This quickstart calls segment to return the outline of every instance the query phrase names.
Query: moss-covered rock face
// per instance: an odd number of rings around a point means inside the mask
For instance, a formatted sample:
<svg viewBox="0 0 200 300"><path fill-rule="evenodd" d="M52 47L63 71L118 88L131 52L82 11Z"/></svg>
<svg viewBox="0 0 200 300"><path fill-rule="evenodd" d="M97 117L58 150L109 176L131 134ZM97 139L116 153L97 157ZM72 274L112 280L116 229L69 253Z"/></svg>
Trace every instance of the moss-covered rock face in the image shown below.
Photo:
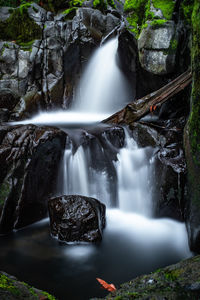
<svg viewBox="0 0 200 300"><path fill-rule="evenodd" d="M140 33L142 29L147 27L149 23L147 23L148 21L154 26L159 26L163 24L168 20L171 20L175 4L175 0L164 0L166 1L158 0L150 0L146 1L142 0L126 0L124 6L124 12L127 13L127 20L130 26L129 25L129 30L133 32L134 33L136 38L138 38Z"/></svg>
<svg viewBox="0 0 200 300"><path fill-rule="evenodd" d="M48 293L37 289L28 285L27 283L18 281L15 277L9 275L3 272L0 272L0 299L3 300L18 300L22 299L27 300L36 300L41 299L52 300L56 300L56 298Z"/></svg>
<svg viewBox="0 0 200 300"><path fill-rule="evenodd" d="M172 265L163 269L159 269L151 274L141 276L122 285L117 291L110 294L105 298L107 299L124 300L128 299L153 300L162 300L160 299L176 300L199 299L200 291L200 276L199 272L200 264L200 255L192 258L182 261L178 264Z"/></svg>
<svg viewBox="0 0 200 300"><path fill-rule="evenodd" d="M187 219L187 226L189 234L190 243L192 250L200 253L200 2L197 0L194 3L194 7L192 17L192 27L193 31L192 46L192 67L193 81L192 85L191 106L191 111L189 119L187 126L185 130L185 148L188 170L189 198Z"/></svg>
<svg viewBox="0 0 200 300"><path fill-rule="evenodd" d="M172 17L175 5L175 1L171 0L164 1L158 0L141 1L130 0L126 0L124 6L124 10L127 15L127 20L129 23L129 30L133 32L138 41L139 53L139 59L142 66L145 70L156 75L160 75L167 74L173 71L175 64L176 52L178 44L178 37L176 33L176 28L175 24L172 20Z"/></svg>
<svg viewBox="0 0 200 300"><path fill-rule="evenodd" d="M10 16L4 22L0 21L0 39L3 40L13 40L19 42L29 42L35 39L41 38L42 32L42 31L41 27L34 22L30 17L28 13L28 9L31 5L29 3L25 4L24 4L17 8L12 10Z"/></svg>

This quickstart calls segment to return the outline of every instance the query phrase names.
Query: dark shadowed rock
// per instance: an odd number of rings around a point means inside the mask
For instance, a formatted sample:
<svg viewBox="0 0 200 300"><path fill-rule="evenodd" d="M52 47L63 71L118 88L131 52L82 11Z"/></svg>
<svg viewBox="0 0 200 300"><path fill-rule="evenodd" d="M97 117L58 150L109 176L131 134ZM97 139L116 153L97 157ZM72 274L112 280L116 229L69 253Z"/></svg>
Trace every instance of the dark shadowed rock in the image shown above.
<svg viewBox="0 0 200 300"><path fill-rule="evenodd" d="M1 167L0 180L0 233L6 233L15 228L20 228L32 223L43 218L47 215L47 200L49 196L54 190L60 158L64 150L66 134L57 129L45 127L39 127L32 125L27 125L21 126L0 126L0 163Z"/></svg>
<svg viewBox="0 0 200 300"><path fill-rule="evenodd" d="M50 222L51 232L53 236L58 237L59 240L69 242L99 242L102 238L102 231L105 226L105 205L99 201L93 198L76 195L63 196L57 197L49 200L49 206Z"/></svg>

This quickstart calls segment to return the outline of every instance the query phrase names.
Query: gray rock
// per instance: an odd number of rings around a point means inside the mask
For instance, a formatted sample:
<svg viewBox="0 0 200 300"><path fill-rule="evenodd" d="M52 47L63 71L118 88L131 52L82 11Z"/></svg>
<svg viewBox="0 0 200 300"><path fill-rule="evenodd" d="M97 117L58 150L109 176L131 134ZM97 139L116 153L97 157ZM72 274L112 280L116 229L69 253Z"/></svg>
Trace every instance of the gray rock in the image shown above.
<svg viewBox="0 0 200 300"><path fill-rule="evenodd" d="M139 50L144 49L153 49L157 50L164 49L169 49L171 40L174 36L175 32L175 25L173 21L169 21L165 23L158 27L154 27L150 25L148 27L143 29L139 37L138 42L138 48Z"/></svg>
<svg viewBox="0 0 200 300"><path fill-rule="evenodd" d="M0 20L3 22L5 22L9 17L11 15L10 10L12 10L12 8L10 7L0 7Z"/></svg>
<svg viewBox="0 0 200 300"><path fill-rule="evenodd" d="M167 74L173 71L175 66L176 56L176 51L178 43L178 37L175 25L173 21L169 21L161 25L154 25L149 24L147 28L143 29L140 35L138 40L139 58L141 65L145 70L154 74L160 75Z"/></svg>
<svg viewBox="0 0 200 300"><path fill-rule="evenodd" d="M139 59L142 66L145 70L154 74L158 74L160 75L169 73L173 71L175 64L175 54L168 54L162 51L158 51L148 50L144 49L144 50L139 52Z"/></svg>

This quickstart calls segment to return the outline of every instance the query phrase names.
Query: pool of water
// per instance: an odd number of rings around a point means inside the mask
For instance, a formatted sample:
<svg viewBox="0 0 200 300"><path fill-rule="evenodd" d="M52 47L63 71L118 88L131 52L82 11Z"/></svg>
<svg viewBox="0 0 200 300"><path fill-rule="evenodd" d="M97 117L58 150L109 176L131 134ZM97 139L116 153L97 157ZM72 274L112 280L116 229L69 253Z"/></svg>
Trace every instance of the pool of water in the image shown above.
<svg viewBox="0 0 200 300"><path fill-rule="evenodd" d="M36 287L47 291L55 295L59 300L83 300L107 295L106 291L102 290L99 284L96 280L96 276L102 278L108 282L114 283L117 288L122 282L127 281L141 274L148 273L162 267L176 262L191 255L187 243L187 236L184 224L168 219L150 219L137 214L124 212L118 209L107 209L107 225L104 231L102 242L96 245L79 244L79 245L61 243L57 240L51 237L49 227L49 220L47 219L13 233L9 235L0 237L1 248L0 257L0 269L18 277L19 280L25 281Z"/></svg>

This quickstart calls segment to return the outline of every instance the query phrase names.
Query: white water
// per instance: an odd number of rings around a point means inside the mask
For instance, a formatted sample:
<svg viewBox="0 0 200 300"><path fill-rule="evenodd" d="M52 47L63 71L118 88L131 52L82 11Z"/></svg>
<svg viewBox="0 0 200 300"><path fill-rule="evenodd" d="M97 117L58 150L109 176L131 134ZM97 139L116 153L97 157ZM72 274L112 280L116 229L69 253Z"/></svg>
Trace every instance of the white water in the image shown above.
<svg viewBox="0 0 200 300"><path fill-rule="evenodd" d="M81 79L76 95L73 108L77 111L82 112L83 114L88 112L95 113L106 113L111 114L117 111L124 106L126 102L130 102L128 85L124 76L118 67L116 62L116 58L118 45L118 39L112 39L96 51L90 61Z"/></svg>
<svg viewBox="0 0 200 300"><path fill-rule="evenodd" d="M190 254L187 242L187 236L185 225L174 220L164 219L155 220L151 218L152 214L152 203L150 187L153 182L150 182L151 162L147 156L147 149L139 149L126 130L125 147L118 151L117 161L110 162L116 175L113 177L109 175L109 169L96 169L91 165L92 150L86 147L79 146L75 153L72 152L72 145L65 150L62 167L62 188L59 193L68 194L80 194L94 197L105 203L107 208L116 207L107 211L107 224L102 243L106 244L105 251L109 251L110 244L109 240L111 235L117 234L120 241L116 248L123 249L125 244L130 248L136 245L139 252L146 251L148 247L149 258L152 259L151 253L155 253L155 260L159 258L159 254L157 249L165 248L177 255L178 259L188 257ZM123 106L127 99L126 88L126 83L120 71L117 66L115 57L117 49L117 40L111 40L96 52L92 58L84 74L76 93L75 103L71 111L66 112L43 113L30 120L23 121L22 123L49 124L55 125L59 124L63 125L70 124L76 125L92 123L103 119ZM71 256L84 256L80 247L74 246L77 251L71 251ZM105 149L99 149L103 152L100 161L103 162L109 155ZM88 249L94 249L94 246L84 246ZM91 256L91 251L88 250L84 253Z"/></svg>
<svg viewBox="0 0 200 300"><path fill-rule="evenodd" d="M118 39L112 39L98 49L91 58L83 74L74 96L72 107L68 111L60 110L52 112L42 112L33 117L33 118L17 122L13 122L12 124L41 124L69 125L78 126L100 122L112 114L124 107L126 103L132 102L129 86L123 74L117 65L116 61L117 57Z"/></svg>

